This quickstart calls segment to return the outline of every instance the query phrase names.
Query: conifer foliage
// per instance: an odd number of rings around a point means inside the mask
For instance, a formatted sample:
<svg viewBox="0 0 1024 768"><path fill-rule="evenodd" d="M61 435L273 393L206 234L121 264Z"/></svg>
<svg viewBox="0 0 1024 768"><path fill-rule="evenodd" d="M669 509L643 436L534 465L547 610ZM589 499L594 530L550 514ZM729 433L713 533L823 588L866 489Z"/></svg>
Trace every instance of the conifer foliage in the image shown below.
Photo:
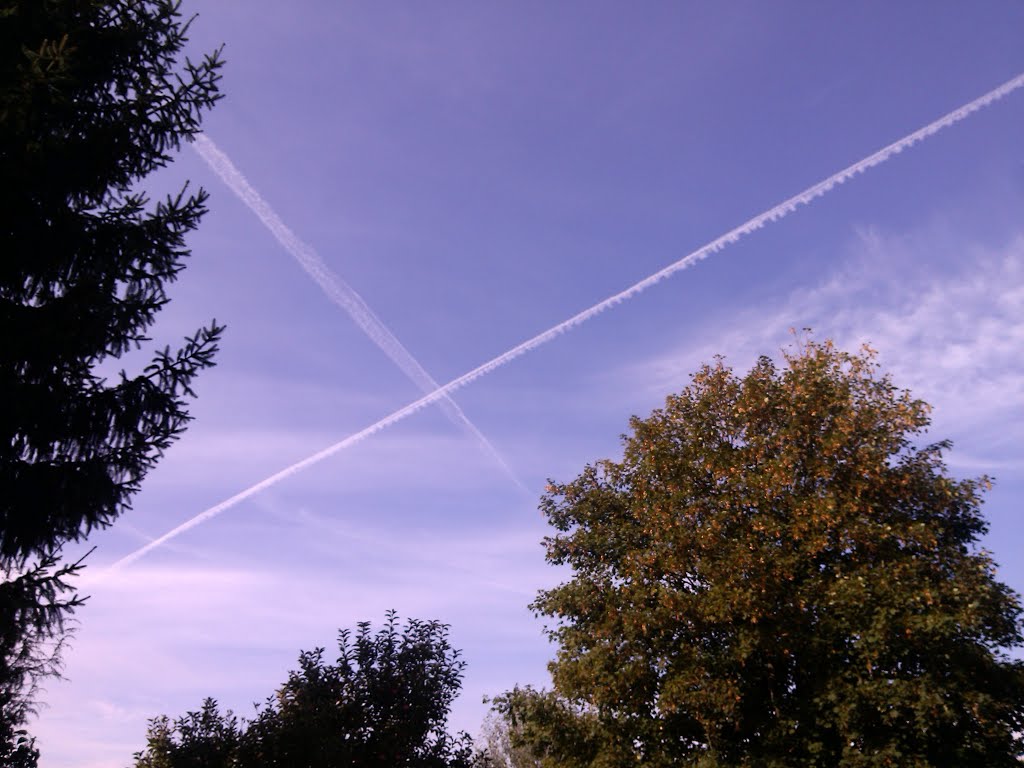
<svg viewBox="0 0 1024 768"><path fill-rule="evenodd" d="M0 725L7 726L31 708L24 694L40 676L55 672L57 659L42 649L65 635L63 621L80 601L67 597L69 581L81 564L59 565L60 548L110 524L126 510L143 477L186 426L194 376L212 363L221 329L215 322L200 329L179 348L156 351L144 371L109 376L123 354L148 343L147 330L168 300L167 287L185 266L185 235L196 227L205 210L206 193L184 189L154 204L137 188L141 179L169 163L174 152L199 130L201 115L217 101L221 62L217 52L195 64L181 57L188 25L176 0L0 0L0 293L0 489L0 702L4 705Z"/></svg>
<svg viewBox="0 0 1024 768"><path fill-rule="evenodd" d="M1016 766L1024 751L1024 666L1006 653L1022 643L1020 598L996 579L994 562L978 543L986 528L979 505L990 480L950 478L942 459L947 443L916 444L929 422L929 407L882 376L870 349L852 355L812 340L789 353L782 370L764 357L742 378L719 360L696 373L687 388L646 419L633 418L621 461L598 461L570 483L550 485L541 507L557 533L546 540L548 561L573 569L568 582L539 594L532 608L557 622L550 632L559 649L551 667L554 691L516 689L497 702L515 740L550 766L1008 766Z"/></svg>

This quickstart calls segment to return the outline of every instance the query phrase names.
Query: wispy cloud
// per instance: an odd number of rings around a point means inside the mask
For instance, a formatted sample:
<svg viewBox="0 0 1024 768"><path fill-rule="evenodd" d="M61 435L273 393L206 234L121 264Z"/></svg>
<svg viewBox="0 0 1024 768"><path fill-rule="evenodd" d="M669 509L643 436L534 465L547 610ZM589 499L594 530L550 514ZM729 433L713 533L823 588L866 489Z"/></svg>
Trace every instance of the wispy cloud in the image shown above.
<svg viewBox="0 0 1024 768"><path fill-rule="evenodd" d="M85 573L79 582L83 593L91 595L88 626L77 636L66 674L75 681L75 690L95 703L95 713L134 750L142 746L145 719L160 713L176 715L197 707L204 696L215 695L225 705L247 714L251 702L262 699L281 683L300 649L332 645L336 630L363 620L381 622L385 608L395 607L401 616L443 620L453 625L453 643L470 658L473 690L495 692L512 683L503 678L527 656L536 652L535 669L542 670L546 647L525 605L540 588L560 575L544 563L540 541L544 525L539 515L466 531L436 530L427 522L399 537L371 521L358 523L290 505L261 515L255 526L287 531L306 543L301 559L239 557L207 562L189 560L189 566L153 559L118 574ZM507 666L485 674L481 660L507 647L516 653ZM49 755L59 746L62 722L48 718L41 731ZM479 696L464 703L467 711L457 727L476 728ZM56 683L47 698L60 708L64 697L73 693Z"/></svg>
<svg viewBox="0 0 1024 768"><path fill-rule="evenodd" d="M951 276L934 277L906 287L902 296L887 307L870 308L850 299L832 321L836 336L849 344L871 341L883 351L886 364L899 381L949 413L941 417L951 426L984 423L1016 411L1024 400L1024 368L1020 362L1020 351L1024 346L1024 237L1019 236L1001 249L965 248L963 266ZM901 258L900 249L922 250L932 243L899 241L879 244L879 235L870 232L863 238L866 245L893 258ZM826 309L823 300L818 309Z"/></svg>
<svg viewBox="0 0 1024 768"><path fill-rule="evenodd" d="M823 283L811 289L801 288L779 302L741 312L733 321L718 327L709 342L683 343L665 354L626 368L622 374L633 386L664 394L684 386L689 373L716 354L725 354L734 367L745 370L758 355L778 352L792 340L788 329L812 327L817 338L832 337L842 348L855 349L865 342L879 350L882 366L893 376L894 382L934 405L935 431L945 435L992 434L993 448L1010 449L1024 435L1019 403L1024 402L1024 367L1019 360L1024 344L1024 235L1013 236L1001 245L968 244L936 226L896 237L871 228L858 233L844 266ZM962 457L964 464L985 464L984 456ZM943 263L944 268L924 271L914 265ZM1017 467L1016 459L1003 458L1004 466Z"/></svg>

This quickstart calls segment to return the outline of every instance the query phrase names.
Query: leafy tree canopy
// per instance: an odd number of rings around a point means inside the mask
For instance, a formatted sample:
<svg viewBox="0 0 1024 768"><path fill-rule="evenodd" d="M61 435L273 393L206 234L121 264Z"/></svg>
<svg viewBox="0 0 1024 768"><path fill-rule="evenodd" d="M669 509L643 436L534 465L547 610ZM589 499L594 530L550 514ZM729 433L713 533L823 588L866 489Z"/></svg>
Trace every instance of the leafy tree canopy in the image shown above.
<svg viewBox="0 0 1024 768"><path fill-rule="evenodd" d="M470 738L465 732L452 737L446 730L447 713L460 687L465 664L449 643L445 624L410 620L401 629L392 611L382 629L371 634L369 622L360 623L354 635L346 629L339 633L339 657L334 665L325 661L323 648L300 654L299 669L290 673L287 682L262 706L252 721L239 723L231 713L220 714L214 701L208 699L201 710L171 722L165 716L151 721L146 750L135 755L135 768L294 768L334 768L339 766L433 768L469 768L479 763Z"/></svg>
<svg viewBox="0 0 1024 768"><path fill-rule="evenodd" d="M530 749L547 766L1016 766L1024 751L1024 666L1006 653L1023 642L1020 598L996 579L993 559L977 544L987 528L979 507L989 479L951 479L942 460L947 441L919 447L916 439L929 424L929 407L881 375L871 349L849 355L826 343L808 342L786 355L783 369L764 357L742 378L719 360L698 370L687 388L646 419L632 418L621 461L598 461L569 484L551 483L541 507L557 533L546 540L548 561L573 569L568 582L539 594L532 609L558 622L549 632L559 651L551 664L553 692L516 689L497 701L514 741Z"/></svg>

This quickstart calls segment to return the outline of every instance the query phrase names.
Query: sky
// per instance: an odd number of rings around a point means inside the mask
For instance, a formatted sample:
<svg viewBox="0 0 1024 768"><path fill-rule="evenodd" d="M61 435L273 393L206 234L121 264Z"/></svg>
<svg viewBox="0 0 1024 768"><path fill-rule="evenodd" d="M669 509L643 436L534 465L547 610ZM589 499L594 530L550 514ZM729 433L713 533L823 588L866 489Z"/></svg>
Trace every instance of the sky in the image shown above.
<svg viewBox="0 0 1024 768"><path fill-rule="evenodd" d="M1024 524L1017 513L1024 486L1024 176L1023 87L590 319L204 519L196 516L416 402L434 384L450 382L661 270L790 198L1024 73L1024 6L1018 2L710 3L378 3L193 1L192 56L225 44L224 99L204 122L205 138L144 184L158 197L189 181L210 191L210 212L189 240L193 254L153 332L154 344L173 344L212 318L228 324L216 368L201 375L190 429L147 478L129 513L88 541L96 547L81 585L88 595L61 681L48 682L35 732L45 767L121 768L144 746L147 718L195 710L208 695L244 716L283 682L302 648L333 647L338 630L386 613L446 622L468 668L449 725L476 734L488 707L481 701L519 684L544 685L554 649L528 607L537 592L568 576L544 562L541 540L549 532L536 504L548 478L570 481L591 461L618 457L630 415L647 415L717 353L742 373L761 354L779 357L801 327L851 350L868 341L895 382L935 406L929 441L951 438L950 473L996 478L984 508L1000 579L1024 593ZM196 524L145 551L140 550L192 519Z"/></svg>

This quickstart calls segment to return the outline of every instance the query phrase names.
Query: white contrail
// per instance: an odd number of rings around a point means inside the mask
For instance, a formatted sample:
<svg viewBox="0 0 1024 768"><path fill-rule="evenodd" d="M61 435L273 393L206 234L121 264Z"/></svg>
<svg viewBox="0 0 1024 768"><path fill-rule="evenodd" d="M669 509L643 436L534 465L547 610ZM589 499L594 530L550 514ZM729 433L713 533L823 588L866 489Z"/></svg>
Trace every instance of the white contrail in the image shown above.
<svg viewBox="0 0 1024 768"><path fill-rule="evenodd" d="M249 209L255 214L282 246L320 287L332 302L349 314L358 327L426 394L439 390L439 385L377 316L355 290L331 270L312 247L300 239L281 219L261 195L257 192L224 152L205 133L194 136L192 147L207 164ZM468 418L458 405L447 395L440 399L439 405L454 423L468 431L524 493L531 493L492 444Z"/></svg>
<svg viewBox="0 0 1024 768"><path fill-rule="evenodd" d="M544 344L612 307L633 297L657 283L715 253L769 223L782 218L840 185L941 130L954 124L1024 86L1024 73L997 88L880 150L762 213L625 290L606 299L522 343L391 414L372 425L292 465L206 510L114 563L112 570L131 563L162 544L254 495L401 420L524 354Z"/></svg>

